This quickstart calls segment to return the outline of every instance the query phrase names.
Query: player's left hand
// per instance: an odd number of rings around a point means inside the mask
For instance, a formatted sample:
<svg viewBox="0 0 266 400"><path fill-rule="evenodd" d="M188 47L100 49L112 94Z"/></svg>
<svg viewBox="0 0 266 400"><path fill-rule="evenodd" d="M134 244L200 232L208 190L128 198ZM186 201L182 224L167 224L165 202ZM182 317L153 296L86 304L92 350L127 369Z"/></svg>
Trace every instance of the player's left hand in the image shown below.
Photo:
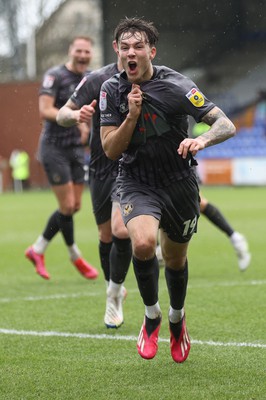
<svg viewBox="0 0 266 400"><path fill-rule="evenodd" d="M205 147L204 141L199 138L191 139L193 138L185 138L180 144L177 150L178 154L183 158L186 159L188 155L188 153L190 153L194 156L196 155L198 151L204 149Z"/></svg>

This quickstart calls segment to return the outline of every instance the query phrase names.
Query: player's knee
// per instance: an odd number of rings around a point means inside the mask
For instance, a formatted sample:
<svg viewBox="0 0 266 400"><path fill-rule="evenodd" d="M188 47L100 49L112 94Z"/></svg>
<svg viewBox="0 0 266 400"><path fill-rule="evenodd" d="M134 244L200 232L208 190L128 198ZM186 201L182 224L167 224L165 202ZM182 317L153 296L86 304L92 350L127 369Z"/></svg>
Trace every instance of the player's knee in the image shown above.
<svg viewBox="0 0 266 400"><path fill-rule="evenodd" d="M113 235L120 239L127 239L129 236L128 231L124 224L125 223L114 223L112 227L112 231Z"/></svg>
<svg viewBox="0 0 266 400"><path fill-rule="evenodd" d="M156 244L156 239L152 238L141 237L134 241L133 250L135 257L141 260L145 260L150 259L154 256L155 252Z"/></svg>
<svg viewBox="0 0 266 400"><path fill-rule="evenodd" d="M112 234L111 230L107 231L99 230L98 232L99 236L99 240L102 242L106 243L110 243L112 240Z"/></svg>
<svg viewBox="0 0 266 400"><path fill-rule="evenodd" d="M70 204L66 204L60 207L60 210L62 214L67 215L72 215L76 212L75 208L75 204L69 203Z"/></svg>
<svg viewBox="0 0 266 400"><path fill-rule="evenodd" d="M170 268L174 270L181 270L183 269L186 262L187 256L185 255L182 256L180 255L177 256L172 254L164 254L165 265L169 268Z"/></svg>

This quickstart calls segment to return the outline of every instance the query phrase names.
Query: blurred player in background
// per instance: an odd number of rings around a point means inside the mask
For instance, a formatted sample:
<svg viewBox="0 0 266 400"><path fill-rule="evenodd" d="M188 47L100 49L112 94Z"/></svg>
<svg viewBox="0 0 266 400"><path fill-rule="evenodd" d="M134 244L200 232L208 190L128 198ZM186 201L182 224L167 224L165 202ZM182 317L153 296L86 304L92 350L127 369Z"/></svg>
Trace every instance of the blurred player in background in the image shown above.
<svg viewBox="0 0 266 400"><path fill-rule="evenodd" d="M203 196L202 192L200 192L200 213L202 214L219 229L226 234L230 241L236 253L238 260L239 271L245 271L248 267L250 263L251 259L251 255L249 251L248 243L245 237L240 233L234 230L233 228L222 213L216 206L209 202L207 198ZM196 138L209 130L210 126L203 122L194 125L192 129L192 137ZM156 249L156 253L161 267L164 263L162 255L161 248L160 244L158 244ZM199 185L201 181L195 166L195 170L197 177Z"/></svg>
<svg viewBox="0 0 266 400"><path fill-rule="evenodd" d="M81 124L68 128L63 128L57 124L56 119L59 108L63 106L85 74L92 57L92 38L78 35L70 44L68 54L69 58L65 65L56 66L50 69L45 73L40 91L39 102L39 111L44 123L39 146L39 156L52 189L58 202L58 207L49 218L43 232L32 245L26 250L25 255L35 266L37 273L46 280L50 278L45 265L44 254L49 243L59 231L62 233L71 261L80 273L87 279L95 279L98 275L98 271L85 261L74 239L74 227L73 214L80 210L82 194L84 187L84 145L88 143L89 128L88 124Z"/></svg>
<svg viewBox="0 0 266 400"><path fill-rule="evenodd" d="M104 317L104 322L107 328L118 328L124 321L122 304L126 295L126 291L123 285L130 263L132 255L131 243L125 226L122 217L118 199L116 193L116 178L118 171L118 161L113 161L107 158L102 148L100 136L100 118L99 103L100 89L103 82L118 72L122 69L121 63L118 58L117 63L110 64L88 75L81 85L79 85L77 89L66 104L60 110L57 116L57 120L59 124L66 127L75 125L78 123L89 122L93 114L93 122L92 131L90 135L90 144L89 183L94 214L98 229L99 237L99 252L102 268L106 282L107 288L107 292L106 309ZM95 115L94 110L90 103L97 99L97 103L95 106Z"/></svg>
<svg viewBox="0 0 266 400"><path fill-rule="evenodd" d="M201 200L200 205L200 210L202 214L206 217L219 229L227 235L237 255L238 259L238 263L240 271L245 271L248 267L250 263L251 259L251 255L249 251L249 247L246 238L232 227L225 217L217 207L209 202L204 196L201 191L200 193ZM209 130L210 126L203 122L194 125L192 129L192 136L195 138L201 135ZM198 182L200 183L200 178L198 175Z"/></svg>

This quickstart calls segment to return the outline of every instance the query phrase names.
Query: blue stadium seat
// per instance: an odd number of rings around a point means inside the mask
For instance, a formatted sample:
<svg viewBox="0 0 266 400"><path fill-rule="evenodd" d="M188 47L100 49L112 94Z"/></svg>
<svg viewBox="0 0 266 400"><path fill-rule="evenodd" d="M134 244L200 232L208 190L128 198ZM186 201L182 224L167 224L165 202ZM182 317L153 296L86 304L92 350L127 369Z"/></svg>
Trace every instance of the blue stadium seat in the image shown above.
<svg viewBox="0 0 266 400"><path fill-rule="evenodd" d="M231 139L212 147L207 148L198 153L197 156L198 159L210 159L223 158L221 159L230 158L248 157L261 156L266 157L266 125L262 126L262 124L249 128L241 128L237 133L235 137Z"/></svg>

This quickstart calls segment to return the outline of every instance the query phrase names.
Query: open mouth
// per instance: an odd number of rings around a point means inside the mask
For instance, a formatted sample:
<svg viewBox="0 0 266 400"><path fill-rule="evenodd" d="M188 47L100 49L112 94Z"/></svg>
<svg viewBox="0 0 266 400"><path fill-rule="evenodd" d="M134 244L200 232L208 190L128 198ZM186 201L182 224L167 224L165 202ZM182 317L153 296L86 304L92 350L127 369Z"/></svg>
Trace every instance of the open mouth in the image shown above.
<svg viewBox="0 0 266 400"><path fill-rule="evenodd" d="M88 63L84 60L78 60L77 64L78 63L80 65L87 65Z"/></svg>
<svg viewBox="0 0 266 400"><path fill-rule="evenodd" d="M128 61L128 65L131 72L134 72L135 71L137 67L137 63L132 61L130 61L129 63Z"/></svg>

